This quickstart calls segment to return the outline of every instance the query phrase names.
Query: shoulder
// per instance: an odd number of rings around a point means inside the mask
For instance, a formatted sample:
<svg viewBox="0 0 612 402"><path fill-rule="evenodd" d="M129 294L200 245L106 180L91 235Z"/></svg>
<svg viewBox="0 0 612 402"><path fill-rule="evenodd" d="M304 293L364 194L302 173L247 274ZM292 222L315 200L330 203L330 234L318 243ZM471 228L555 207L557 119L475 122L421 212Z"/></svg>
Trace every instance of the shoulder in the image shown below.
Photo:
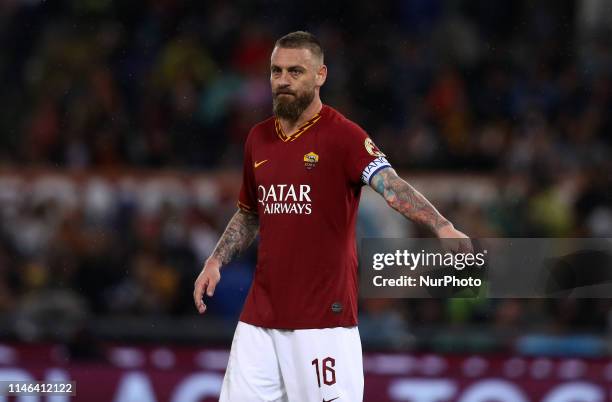
<svg viewBox="0 0 612 402"><path fill-rule="evenodd" d="M272 131L270 130L274 130L274 117L272 116L264 120L255 124L250 130L247 137L246 142L250 143L261 140L265 137L267 132L268 133Z"/></svg>
<svg viewBox="0 0 612 402"><path fill-rule="evenodd" d="M341 144L357 140L363 141L369 136L363 128L353 121L344 116L343 114L329 106L325 105L322 113L326 114L328 124L330 129L331 129L337 134L332 137L338 140Z"/></svg>

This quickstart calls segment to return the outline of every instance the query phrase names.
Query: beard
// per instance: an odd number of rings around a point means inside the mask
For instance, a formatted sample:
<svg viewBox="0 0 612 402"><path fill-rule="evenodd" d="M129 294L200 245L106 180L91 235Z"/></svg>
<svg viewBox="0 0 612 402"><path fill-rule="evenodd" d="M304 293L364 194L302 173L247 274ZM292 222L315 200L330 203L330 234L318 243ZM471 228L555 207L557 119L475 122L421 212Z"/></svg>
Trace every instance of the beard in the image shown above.
<svg viewBox="0 0 612 402"><path fill-rule="evenodd" d="M314 99L315 93L314 88L312 91L308 91L298 94L284 90L281 90L274 93L273 100L273 112L276 117L287 120L291 122L295 122ZM291 95L282 95L287 93L291 93Z"/></svg>

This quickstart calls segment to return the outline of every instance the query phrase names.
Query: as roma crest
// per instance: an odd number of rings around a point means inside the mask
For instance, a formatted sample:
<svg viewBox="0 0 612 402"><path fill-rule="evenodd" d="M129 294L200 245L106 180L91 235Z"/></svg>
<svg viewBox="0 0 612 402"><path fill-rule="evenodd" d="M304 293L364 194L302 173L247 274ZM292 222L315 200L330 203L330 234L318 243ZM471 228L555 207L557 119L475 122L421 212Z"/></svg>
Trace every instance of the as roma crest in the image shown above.
<svg viewBox="0 0 612 402"><path fill-rule="evenodd" d="M315 153L314 152L310 152L306 154L305 153L303 160L304 160L304 164L307 170L311 170L315 167L319 160L319 156Z"/></svg>

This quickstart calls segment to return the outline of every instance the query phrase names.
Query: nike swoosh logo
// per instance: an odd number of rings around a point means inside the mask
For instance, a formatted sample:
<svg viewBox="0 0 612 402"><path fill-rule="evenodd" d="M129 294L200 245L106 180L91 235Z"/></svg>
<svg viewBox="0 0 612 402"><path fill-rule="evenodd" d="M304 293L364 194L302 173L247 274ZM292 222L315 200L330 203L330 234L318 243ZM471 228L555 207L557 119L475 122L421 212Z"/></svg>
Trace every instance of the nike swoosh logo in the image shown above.
<svg viewBox="0 0 612 402"><path fill-rule="evenodd" d="M339 397L335 397L335 398L327 400L325 399L322 400L322 402L331 402L335 400L339 399Z"/></svg>
<svg viewBox="0 0 612 402"><path fill-rule="evenodd" d="M254 168L257 168L268 161L269 160L262 160L264 161L254 162ZM326 401L324 402L328 402L330 401Z"/></svg>

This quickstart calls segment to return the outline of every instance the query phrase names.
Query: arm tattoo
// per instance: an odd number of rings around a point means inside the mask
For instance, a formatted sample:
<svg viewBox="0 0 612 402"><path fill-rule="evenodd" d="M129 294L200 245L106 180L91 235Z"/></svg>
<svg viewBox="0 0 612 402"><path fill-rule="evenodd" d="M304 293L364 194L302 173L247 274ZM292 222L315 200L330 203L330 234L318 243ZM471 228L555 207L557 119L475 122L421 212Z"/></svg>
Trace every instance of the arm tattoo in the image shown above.
<svg viewBox="0 0 612 402"><path fill-rule="evenodd" d="M390 168L385 168L373 176L370 183L371 187L385 198L388 204L407 218L419 224L426 226L435 233L441 228L450 224L423 195L398 176L394 169Z"/></svg>
<svg viewBox="0 0 612 402"><path fill-rule="evenodd" d="M228 224L224 232L213 251L212 256L220 261L223 266L231 261L234 256L244 251L254 240L258 231L259 225L257 215L238 210L234 215Z"/></svg>

